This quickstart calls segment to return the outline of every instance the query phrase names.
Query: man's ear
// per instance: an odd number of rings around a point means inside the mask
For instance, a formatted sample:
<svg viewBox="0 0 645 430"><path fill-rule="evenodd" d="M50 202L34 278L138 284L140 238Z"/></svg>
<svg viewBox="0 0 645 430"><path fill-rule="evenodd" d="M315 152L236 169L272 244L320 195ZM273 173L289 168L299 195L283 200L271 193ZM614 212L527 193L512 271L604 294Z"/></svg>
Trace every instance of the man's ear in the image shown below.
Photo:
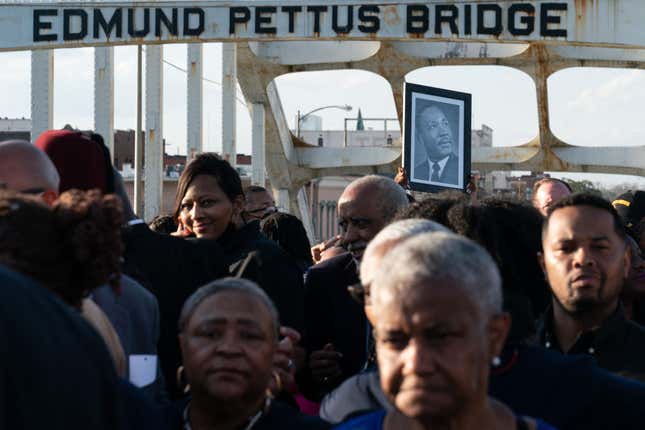
<svg viewBox="0 0 645 430"><path fill-rule="evenodd" d="M500 355L502 351L511 326L512 320L511 315L506 312L502 312L502 313L495 315L490 318L488 327L489 335L489 350L491 354L490 360L491 359Z"/></svg>
<svg viewBox="0 0 645 430"><path fill-rule="evenodd" d="M548 280L546 268L545 267L544 256L543 252L538 252L536 256L539 265L546 279Z"/></svg>
<svg viewBox="0 0 645 430"><path fill-rule="evenodd" d="M624 262L624 278L627 279L629 275L631 267L631 262L632 252L631 247L627 241L625 241L625 250L623 258Z"/></svg>
<svg viewBox="0 0 645 430"><path fill-rule="evenodd" d="M364 310L368 320L373 327L375 325L376 319L374 315L373 314L372 306L365 303Z"/></svg>
<svg viewBox="0 0 645 430"><path fill-rule="evenodd" d="M41 196L42 199L47 205L52 206L57 199L58 197L58 193L52 190L46 190Z"/></svg>

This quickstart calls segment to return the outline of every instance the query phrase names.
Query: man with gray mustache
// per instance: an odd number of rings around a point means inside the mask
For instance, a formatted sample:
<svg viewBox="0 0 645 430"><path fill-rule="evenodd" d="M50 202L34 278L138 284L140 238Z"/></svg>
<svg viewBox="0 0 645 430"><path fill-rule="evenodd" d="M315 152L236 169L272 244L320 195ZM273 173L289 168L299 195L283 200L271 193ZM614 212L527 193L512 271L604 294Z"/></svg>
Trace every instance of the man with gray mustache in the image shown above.
<svg viewBox="0 0 645 430"><path fill-rule="evenodd" d="M347 186L338 200L338 211L341 234L340 243L348 252L325 261L311 268L305 278L306 345L309 368L305 393L316 401L343 381L361 370L367 359L367 347L369 340L369 328L361 305L352 299L347 287L359 283L357 271L365 249L370 240L391 221L398 209L409 205L408 198L403 188L387 177L368 175L354 181Z"/></svg>

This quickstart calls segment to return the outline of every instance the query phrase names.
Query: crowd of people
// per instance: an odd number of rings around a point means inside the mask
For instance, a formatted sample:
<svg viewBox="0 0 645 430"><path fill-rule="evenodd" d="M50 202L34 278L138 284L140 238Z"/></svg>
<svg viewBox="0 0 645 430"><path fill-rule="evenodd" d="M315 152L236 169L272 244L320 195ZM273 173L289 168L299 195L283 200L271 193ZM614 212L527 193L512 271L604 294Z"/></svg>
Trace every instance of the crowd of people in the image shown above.
<svg viewBox="0 0 645 430"><path fill-rule="evenodd" d="M134 213L121 178L100 135L70 130L50 130L32 142L0 141L0 363L0 429L155 429L182 430L341 429L345 430L438 429L642 429L645 425L645 275L645 192L629 192L609 201L591 194L574 194L566 182L548 177L535 184L532 204L452 191L413 197L404 189L405 171L394 179L374 174L357 178L346 187L338 200L339 235L319 244L311 243L299 218L277 210L271 191L259 186L244 188L238 172L216 153L199 154L186 166L178 182L173 213L160 215L148 225Z"/></svg>

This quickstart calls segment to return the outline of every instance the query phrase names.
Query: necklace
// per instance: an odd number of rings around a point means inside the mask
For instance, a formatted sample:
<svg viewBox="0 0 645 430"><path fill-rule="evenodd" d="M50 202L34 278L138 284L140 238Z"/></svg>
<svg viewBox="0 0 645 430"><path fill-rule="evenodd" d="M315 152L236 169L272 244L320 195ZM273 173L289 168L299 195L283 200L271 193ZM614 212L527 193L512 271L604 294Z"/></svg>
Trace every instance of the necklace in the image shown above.
<svg viewBox="0 0 645 430"><path fill-rule="evenodd" d="M266 398L264 408L259 411L248 420L248 424L245 426L243 430L251 430L253 427L259 420L265 412L268 412L271 402L271 397ZM184 409L182 414L183 418L183 430L192 430L188 413L189 412L190 402L189 402Z"/></svg>

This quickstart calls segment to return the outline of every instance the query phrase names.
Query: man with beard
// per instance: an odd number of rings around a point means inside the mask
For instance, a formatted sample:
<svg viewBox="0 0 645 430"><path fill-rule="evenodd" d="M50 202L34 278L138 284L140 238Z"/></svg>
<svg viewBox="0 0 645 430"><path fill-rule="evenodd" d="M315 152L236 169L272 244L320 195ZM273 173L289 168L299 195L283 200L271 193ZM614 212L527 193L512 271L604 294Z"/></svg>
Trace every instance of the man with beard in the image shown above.
<svg viewBox="0 0 645 430"><path fill-rule="evenodd" d="M361 305L353 299L347 288L359 282L357 270L368 242L389 223L399 208L409 205L405 190L388 177L369 175L356 180L347 186L338 200L339 225L342 231L340 242L348 252L325 261L309 269L305 279L306 348L308 353L309 367L308 384L304 388L309 397L317 399L337 386L344 380L360 371L367 360L367 347L370 335L366 319Z"/></svg>
<svg viewBox="0 0 645 430"><path fill-rule="evenodd" d="M561 200L554 205L544 223L542 235L543 253L538 257L552 291L552 307L546 312L538 333L540 344L549 349L553 349L566 354L588 354L595 357L600 367L633 379L645 380L645 329L626 319L620 300L620 295L630 270L630 250L626 242L626 235L622 221L610 203L599 197L586 194L575 194Z"/></svg>
<svg viewBox="0 0 645 430"><path fill-rule="evenodd" d="M443 111L433 104L421 110L416 119L416 137L426 150L427 158L419 162L415 159L414 179L439 183L458 184L459 164L459 157L454 153L452 128Z"/></svg>

